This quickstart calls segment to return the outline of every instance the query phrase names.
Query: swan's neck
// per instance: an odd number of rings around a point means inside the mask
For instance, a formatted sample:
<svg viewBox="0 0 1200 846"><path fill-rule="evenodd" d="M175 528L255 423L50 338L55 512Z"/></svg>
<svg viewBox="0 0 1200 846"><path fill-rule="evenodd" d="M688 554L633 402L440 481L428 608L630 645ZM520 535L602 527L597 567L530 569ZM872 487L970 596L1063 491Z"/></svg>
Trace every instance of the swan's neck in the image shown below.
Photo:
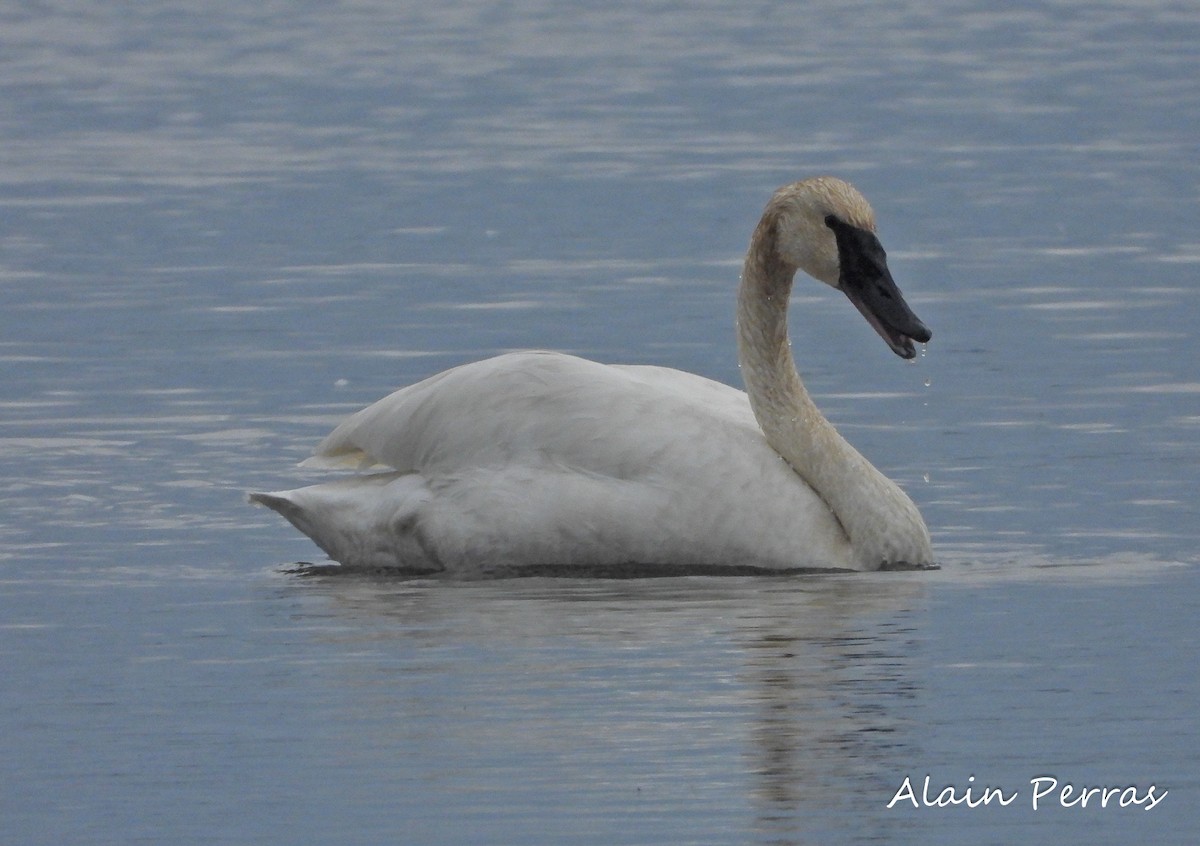
<svg viewBox="0 0 1200 846"><path fill-rule="evenodd" d="M787 306L796 269L779 258L772 221L765 218L756 231L744 266L737 306L739 362L751 407L769 445L824 499L845 530L862 569L876 569L885 564L905 563L917 566L933 562L928 533L919 512L907 496L842 437L818 409L805 388L795 366L788 337Z"/></svg>

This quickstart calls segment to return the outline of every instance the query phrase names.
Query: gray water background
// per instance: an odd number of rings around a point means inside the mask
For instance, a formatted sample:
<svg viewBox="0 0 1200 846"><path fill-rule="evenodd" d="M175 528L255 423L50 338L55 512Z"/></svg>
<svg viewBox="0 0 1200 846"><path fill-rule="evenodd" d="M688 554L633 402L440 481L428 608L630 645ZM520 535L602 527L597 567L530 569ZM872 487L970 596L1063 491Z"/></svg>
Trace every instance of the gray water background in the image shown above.
<svg viewBox="0 0 1200 846"><path fill-rule="evenodd" d="M1193 843L1200 829L1197 719L1200 361L1200 9L1194 3L625 3L63 3L0 5L0 843L436 844ZM733 288L748 235L771 189L818 172L850 178L873 200L895 277L935 338L915 366L899 363L841 297L799 284L792 323L797 357L810 388L838 427L922 506L944 569L935 573L780 579L422 581L298 578L284 570L321 554L275 515L245 506L243 492L319 479L294 466L343 414L445 367L513 348L555 347L602 360L666 364L738 384L731 329ZM1170 793L1156 809L1029 807L1030 778L1048 774L1077 785L1156 785ZM997 786L1021 795L1010 807L885 808L905 778Z"/></svg>

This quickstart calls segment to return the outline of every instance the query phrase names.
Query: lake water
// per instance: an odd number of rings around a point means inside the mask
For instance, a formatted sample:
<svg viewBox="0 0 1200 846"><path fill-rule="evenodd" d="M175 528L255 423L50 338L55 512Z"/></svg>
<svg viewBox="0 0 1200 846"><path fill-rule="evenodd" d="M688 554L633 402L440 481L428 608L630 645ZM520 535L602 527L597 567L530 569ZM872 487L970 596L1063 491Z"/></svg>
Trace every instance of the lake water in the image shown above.
<svg viewBox="0 0 1200 846"><path fill-rule="evenodd" d="M1199 831L1200 343L1200 8L1188 3L692 3L572 2L99 4L65 0L0 8L0 361L0 841L5 843L338 844L1193 844ZM796 353L809 386L840 429L919 503L933 533L941 571L800 578L532 579L466 583L289 575L320 552L272 513L246 506L243 492L314 480L295 465L343 414L445 367L512 348L551 347L610 361L663 363L736 384L731 301L744 245L771 189L818 172L850 178L873 200L895 277L935 338L914 366L899 362L841 297L800 283L792 315ZM1065 785L1167 791L1154 808L1061 804ZM930 776L931 793L999 788L1011 803L917 809L902 793Z"/></svg>

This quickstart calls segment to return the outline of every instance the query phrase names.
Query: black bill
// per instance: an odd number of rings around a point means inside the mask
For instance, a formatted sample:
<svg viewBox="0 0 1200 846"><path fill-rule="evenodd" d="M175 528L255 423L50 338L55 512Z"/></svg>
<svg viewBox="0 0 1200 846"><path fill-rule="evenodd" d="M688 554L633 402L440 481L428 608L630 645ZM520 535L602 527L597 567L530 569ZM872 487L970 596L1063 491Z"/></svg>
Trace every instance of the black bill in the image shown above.
<svg viewBox="0 0 1200 846"><path fill-rule="evenodd" d="M895 353L905 359L912 359L916 354L914 342L929 342L932 333L912 312L892 278L886 262L886 254L875 233L846 223L831 214L824 221L835 235L839 254L839 287Z"/></svg>

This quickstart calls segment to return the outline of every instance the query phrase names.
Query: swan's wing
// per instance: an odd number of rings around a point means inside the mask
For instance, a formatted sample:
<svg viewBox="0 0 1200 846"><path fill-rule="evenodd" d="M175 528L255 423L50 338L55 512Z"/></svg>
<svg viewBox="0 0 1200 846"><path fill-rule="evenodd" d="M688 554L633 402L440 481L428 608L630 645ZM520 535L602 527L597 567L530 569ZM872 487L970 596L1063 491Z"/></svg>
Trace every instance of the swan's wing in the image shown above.
<svg viewBox="0 0 1200 846"><path fill-rule="evenodd" d="M509 354L457 367L391 394L346 419L318 447L310 464L354 466L385 465L396 470L427 473L456 472L466 468L520 466L549 462L626 479L668 459L666 453L706 444L715 453L731 448L727 440L749 444L765 458L774 460L758 429L744 394L731 387L680 371L656 367L614 367L559 353L530 352Z"/></svg>

